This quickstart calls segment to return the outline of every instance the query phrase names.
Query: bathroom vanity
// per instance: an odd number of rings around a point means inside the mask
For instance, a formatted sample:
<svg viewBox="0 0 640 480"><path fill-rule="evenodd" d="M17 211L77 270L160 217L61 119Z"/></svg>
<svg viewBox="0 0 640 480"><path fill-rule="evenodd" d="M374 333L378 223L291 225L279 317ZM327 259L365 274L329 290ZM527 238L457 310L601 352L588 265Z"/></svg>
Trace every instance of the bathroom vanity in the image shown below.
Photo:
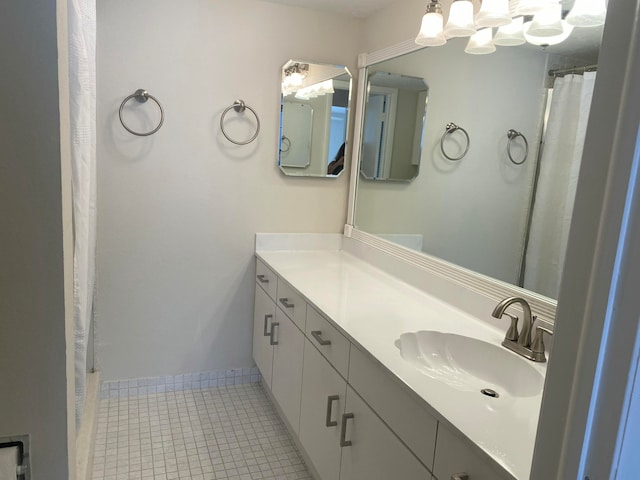
<svg viewBox="0 0 640 480"><path fill-rule="evenodd" d="M508 321L491 319L492 300L454 284L443 277L430 277L430 293L409 283L413 267L389 256L373 254L358 241L337 235L258 235L256 243L256 282L253 353L266 389L270 392L284 420L316 474L320 479L455 479L484 480L529 478L546 364L530 362L500 346ZM446 292L460 299L455 306L434 292ZM482 389L497 393L497 397L481 393ZM465 306L485 314L472 315Z"/></svg>

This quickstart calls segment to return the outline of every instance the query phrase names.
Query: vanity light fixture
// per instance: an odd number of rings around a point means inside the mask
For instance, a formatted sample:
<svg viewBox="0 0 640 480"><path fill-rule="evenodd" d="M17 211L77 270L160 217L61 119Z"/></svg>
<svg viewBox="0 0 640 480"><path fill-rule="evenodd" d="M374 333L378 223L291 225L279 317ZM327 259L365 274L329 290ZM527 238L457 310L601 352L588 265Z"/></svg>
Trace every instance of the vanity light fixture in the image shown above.
<svg viewBox="0 0 640 480"><path fill-rule="evenodd" d="M450 9L448 21L444 28L444 32L445 38L460 37L470 36L476 33L476 29L473 16L473 3L469 0L454 0Z"/></svg>
<svg viewBox="0 0 640 480"><path fill-rule="evenodd" d="M491 42L487 42L488 33L484 32L468 42L465 52L475 54L485 54L495 52L495 45L504 46L516 46L526 42L536 45L554 45L562 42L570 36L574 27L598 26L603 24L606 16L606 0L577 0L564 21L563 17L567 12L562 10L561 0L480 0L480 7L474 19L474 5L471 0L453 0L450 7L447 24L443 27L443 8L440 0L430 0L422 19L420 30L415 40L416 44L426 46L443 46L448 38L472 36L482 29L498 28Z"/></svg>
<svg viewBox="0 0 640 480"><path fill-rule="evenodd" d="M477 33L470 37L469 41L465 49L465 53L479 55L494 53L496 49L492 39L492 28L484 28L477 31Z"/></svg>
<svg viewBox="0 0 640 480"><path fill-rule="evenodd" d="M333 85L333 80L330 79L325 81L321 82L299 89L296 93L295 98L307 100L331 93L335 93Z"/></svg>
<svg viewBox="0 0 640 480"><path fill-rule="evenodd" d="M494 36L493 43L500 46L515 46L525 44L526 40L523 33L524 17L520 16L513 19L510 24L500 27Z"/></svg>
<svg viewBox="0 0 640 480"><path fill-rule="evenodd" d="M542 11L548 6L559 2L556 0L513 0L512 4L514 15L512 16L519 16L534 15Z"/></svg>
<svg viewBox="0 0 640 480"><path fill-rule="evenodd" d="M531 24L528 30L529 35L537 37L554 37L563 34L564 30L562 24L562 15L561 6L558 2L553 5L548 6L543 10L535 15Z"/></svg>
<svg viewBox="0 0 640 480"><path fill-rule="evenodd" d="M475 18L475 24L477 28L492 27L499 27L511 23L511 17L509 7L509 0L483 0L479 11Z"/></svg>
<svg viewBox="0 0 640 480"><path fill-rule="evenodd" d="M577 27L591 27L603 25L605 21L606 13L606 4L605 0L576 0L575 4L567 16L566 21L571 25Z"/></svg>
<svg viewBox="0 0 640 480"><path fill-rule="evenodd" d="M548 36L544 37L532 35L530 33L531 21L524 23L523 30L524 36L527 42L531 44L545 47L559 44L567 39L575 28L562 19L561 24L563 30L561 34L554 36Z"/></svg>
<svg viewBox="0 0 640 480"><path fill-rule="evenodd" d="M420 30L415 40L416 44L427 46L437 46L444 45L446 41L443 31L444 20L443 20L442 7L438 0L432 0L427 6L425 13L423 16Z"/></svg>
<svg viewBox="0 0 640 480"><path fill-rule="evenodd" d="M284 69L285 77L285 82L288 82L292 86L298 86L302 85L303 80L308 76L309 70L309 64L301 63L293 63Z"/></svg>

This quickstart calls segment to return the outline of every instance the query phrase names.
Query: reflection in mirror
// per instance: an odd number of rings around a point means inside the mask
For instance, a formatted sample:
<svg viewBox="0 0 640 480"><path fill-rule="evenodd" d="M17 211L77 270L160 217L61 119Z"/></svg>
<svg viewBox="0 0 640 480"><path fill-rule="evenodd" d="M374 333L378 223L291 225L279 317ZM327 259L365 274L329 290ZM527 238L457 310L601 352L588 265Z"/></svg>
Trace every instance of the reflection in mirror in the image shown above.
<svg viewBox="0 0 640 480"><path fill-rule="evenodd" d="M282 69L279 164L281 170L285 175L296 176L337 177L344 169L344 156L349 116L351 77L347 67L341 66L318 64L297 60L289 60Z"/></svg>
<svg viewBox="0 0 640 480"><path fill-rule="evenodd" d="M557 298L591 98L596 73L583 66L596 64L602 28L581 29L578 36L560 45L542 48L536 46L498 47L495 53L481 56L464 54L466 39L450 39L444 46L419 50L369 66L367 74L377 71L426 79L429 86L429 120L425 126L419 176L410 183L358 181L354 223L356 228L466 268L552 298ZM448 123L463 126L470 136L470 150L460 161L450 161L441 153L440 141ZM457 155L453 137L445 142L452 155Z"/></svg>
<svg viewBox="0 0 640 480"><path fill-rule="evenodd" d="M421 154L422 138L425 121L428 87L423 78L370 69L368 77L360 167L361 174L365 179L375 180L410 181L418 175Z"/></svg>

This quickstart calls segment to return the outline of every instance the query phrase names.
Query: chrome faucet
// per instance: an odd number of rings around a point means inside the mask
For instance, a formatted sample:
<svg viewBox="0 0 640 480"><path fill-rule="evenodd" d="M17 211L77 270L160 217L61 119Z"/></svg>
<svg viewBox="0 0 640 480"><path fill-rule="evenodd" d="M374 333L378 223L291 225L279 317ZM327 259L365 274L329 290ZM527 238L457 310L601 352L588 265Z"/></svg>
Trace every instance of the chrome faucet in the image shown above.
<svg viewBox="0 0 640 480"><path fill-rule="evenodd" d="M495 318L501 318L505 315L509 317L511 321L509 328L502 343L503 346L520 355L530 360L538 362L545 362L546 360L542 338L543 333L553 334L550 330L542 327L537 327L536 336L532 346L531 334L536 317L532 315L531 309L527 301L520 297L507 297L498 303L491 314ZM516 303L520 304L524 312L522 332L518 332L518 317L505 312L507 308Z"/></svg>

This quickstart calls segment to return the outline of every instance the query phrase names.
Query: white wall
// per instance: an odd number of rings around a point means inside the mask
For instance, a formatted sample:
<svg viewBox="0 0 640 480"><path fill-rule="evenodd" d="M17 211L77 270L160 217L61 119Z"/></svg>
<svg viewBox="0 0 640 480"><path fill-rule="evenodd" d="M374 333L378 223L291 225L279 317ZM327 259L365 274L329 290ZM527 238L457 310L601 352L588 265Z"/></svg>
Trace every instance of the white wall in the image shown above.
<svg viewBox="0 0 640 480"><path fill-rule="evenodd" d="M347 175L332 179L287 178L277 168L280 68L290 58L345 65L355 72L360 23L350 18L250 0L136 0L99 0L98 5L98 227L96 355L104 380L204 371L252 365L251 350L254 279L253 245L255 232L341 232L346 219ZM138 88L145 88L166 106L166 122L158 133L148 138L136 138L124 131L116 116L121 100ZM220 134L218 122L222 110L241 97L259 113L263 126L258 140L245 147L232 146ZM240 122L230 122L229 130L241 137L251 133Z"/></svg>
<svg viewBox="0 0 640 480"><path fill-rule="evenodd" d="M419 176L410 183L396 183L359 180L355 224L362 230L373 233L423 234L423 251L443 259L510 283L516 283L522 254L545 95L546 56L543 52L523 49L501 48L491 55L478 56L465 54L464 49L467 39L452 39L445 46L427 49L372 67L396 73L425 78L429 88L425 130ZM448 122L454 122L467 130L471 143L468 154L457 163L445 159L440 150L440 140ZM529 141L530 151L528 160L521 166L512 165L506 154L507 132L511 128L523 132ZM452 144L447 143L451 156L459 153ZM462 134L458 131L453 138L462 139ZM514 154L521 153L515 147Z"/></svg>
<svg viewBox="0 0 640 480"><path fill-rule="evenodd" d="M68 151L68 136L61 143L61 130L67 132L60 119L59 98L58 59L63 77L67 68L65 52L57 48L58 37L66 49L65 7L60 3L61 32L56 27L56 2L41 0L5 0L0 7L0 56L3 60L0 81L1 126L0 131L0 217L2 221L0 232L1 265L0 274L0 437L30 434L32 479L74 479L74 455L72 343L68 362L66 333L72 334L72 315L65 315L65 270L69 274L70 258L63 257L63 248L69 247L69 200L70 188L68 155L61 156L61 150ZM60 84L61 91L67 87L63 78ZM67 230L63 236L63 223Z"/></svg>

